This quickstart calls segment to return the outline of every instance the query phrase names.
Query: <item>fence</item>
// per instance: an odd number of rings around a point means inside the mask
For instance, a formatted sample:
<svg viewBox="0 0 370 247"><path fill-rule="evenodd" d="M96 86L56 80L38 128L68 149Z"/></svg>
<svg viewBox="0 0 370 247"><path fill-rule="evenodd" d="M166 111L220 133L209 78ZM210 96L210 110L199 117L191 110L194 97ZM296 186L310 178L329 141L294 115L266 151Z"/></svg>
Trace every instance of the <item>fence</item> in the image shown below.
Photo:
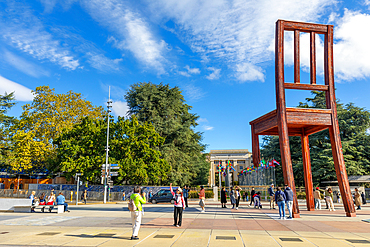
<svg viewBox="0 0 370 247"><path fill-rule="evenodd" d="M261 186L265 185L276 184L275 173L275 167L270 167L267 169L263 169L256 171L255 171L248 173L243 174L239 176L239 185L244 185L255 186L259 185Z"/></svg>
<svg viewBox="0 0 370 247"><path fill-rule="evenodd" d="M58 185L50 188L50 189L21 190L5 189L0 189L0 197L13 198L28 198L32 191L36 192L35 196L38 198L44 193L49 196L52 188L57 196L61 191L65 197L67 202L71 200L71 191L72 193L72 197L74 202L76 199L76 191L68 189L69 190L63 189L65 190L56 189L62 187ZM126 198L129 198L133 192L134 186L123 186L126 188L121 191L117 192L111 190L109 194L109 201L122 201L123 197L123 191L125 191ZM104 191L87 191L88 195L88 201L103 201L104 195ZM148 196L148 192L151 190L153 194L157 193L162 187L142 187L142 192L145 192ZM79 190L79 196L78 200L80 200L83 189Z"/></svg>

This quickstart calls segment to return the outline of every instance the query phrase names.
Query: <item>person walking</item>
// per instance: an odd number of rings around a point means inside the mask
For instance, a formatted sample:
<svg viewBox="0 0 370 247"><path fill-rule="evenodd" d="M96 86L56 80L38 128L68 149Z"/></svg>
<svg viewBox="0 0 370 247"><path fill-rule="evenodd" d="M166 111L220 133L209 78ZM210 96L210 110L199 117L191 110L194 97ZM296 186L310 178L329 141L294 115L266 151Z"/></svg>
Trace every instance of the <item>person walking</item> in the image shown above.
<svg viewBox="0 0 370 247"><path fill-rule="evenodd" d="M270 210L273 209L275 209L275 203L274 199L275 195L274 188L274 184L271 184L270 188L269 186L268 192L270 196Z"/></svg>
<svg viewBox="0 0 370 247"><path fill-rule="evenodd" d="M246 191L244 191L243 193L242 191L242 197L244 203L246 200Z"/></svg>
<svg viewBox="0 0 370 247"><path fill-rule="evenodd" d="M357 210L361 210L361 194L359 192L358 188L355 188L355 195L354 193L355 201L355 205L357 206Z"/></svg>
<svg viewBox="0 0 370 247"><path fill-rule="evenodd" d="M205 191L203 186L200 186L200 192L198 193L200 201L199 204L202 209L201 213L202 212L205 212Z"/></svg>
<svg viewBox="0 0 370 247"><path fill-rule="evenodd" d="M81 198L83 202L84 200L84 204L86 204L88 196L87 190L83 190L85 191L81 194Z"/></svg>
<svg viewBox="0 0 370 247"><path fill-rule="evenodd" d="M333 201L333 193L331 188L328 188L325 192L325 199L327 203L329 210L330 211L335 211Z"/></svg>
<svg viewBox="0 0 370 247"><path fill-rule="evenodd" d="M250 205L251 207L252 203L254 203L253 195L254 197L255 193L255 190L253 186L252 189L250 193L251 200Z"/></svg>
<svg viewBox="0 0 370 247"><path fill-rule="evenodd" d="M122 196L122 201L125 201L126 197L126 195L125 191L123 191Z"/></svg>
<svg viewBox="0 0 370 247"><path fill-rule="evenodd" d="M235 196L236 202L236 204L235 202L236 208L234 209L238 210L238 208L241 196L240 193L240 188L237 186L235 190L235 194L236 198Z"/></svg>
<svg viewBox="0 0 370 247"><path fill-rule="evenodd" d="M139 240L138 235L141 223L141 221L143 213L142 208L142 204L146 204L146 199L145 201L146 195L144 191L141 196L140 194L141 192L141 188L137 185L134 189L134 193L130 196L130 200L132 200L134 205L135 205L136 210L131 211L132 228L133 234L132 232L131 240Z"/></svg>
<svg viewBox="0 0 370 247"><path fill-rule="evenodd" d="M316 187L316 190L314 192L314 197L315 209L317 209L321 210L321 198L322 200L321 196L320 189L319 187Z"/></svg>
<svg viewBox="0 0 370 247"><path fill-rule="evenodd" d="M182 221L182 215L184 209L185 211L185 203L184 198L182 193L182 189L179 187L177 188L176 193L173 191L172 186L172 182L170 185L170 190L175 200L174 203L174 226L179 227L181 227Z"/></svg>
<svg viewBox="0 0 370 247"><path fill-rule="evenodd" d="M227 200L227 196L226 194L227 192L224 186L221 191L221 204L222 208L227 208L226 206Z"/></svg>
<svg viewBox="0 0 370 247"><path fill-rule="evenodd" d="M294 194L293 196L293 192L290 187L286 184L285 187L284 193L286 198L287 210L288 208L289 215L288 219L292 219L293 200Z"/></svg>
<svg viewBox="0 0 370 247"><path fill-rule="evenodd" d="M68 209L68 205L69 204L65 203L65 198L62 192L61 191L56 199L56 205L63 205L64 207L64 212L71 212Z"/></svg>
<svg viewBox="0 0 370 247"><path fill-rule="evenodd" d="M366 200L364 192L362 192L361 195L362 200L362 204L365 205L367 203Z"/></svg>
<svg viewBox="0 0 370 247"><path fill-rule="evenodd" d="M285 204L286 198L285 194L281 189L281 187L277 187L277 190L275 194L275 201L278 207L279 211L279 219L285 219Z"/></svg>
<svg viewBox="0 0 370 247"><path fill-rule="evenodd" d="M236 208L235 207L236 201L235 196L235 192L233 186L232 188L231 186L229 195L232 206L232 209Z"/></svg>
<svg viewBox="0 0 370 247"><path fill-rule="evenodd" d="M189 193L188 186L185 185L183 191L183 195L185 203L185 206L188 207L188 199Z"/></svg>

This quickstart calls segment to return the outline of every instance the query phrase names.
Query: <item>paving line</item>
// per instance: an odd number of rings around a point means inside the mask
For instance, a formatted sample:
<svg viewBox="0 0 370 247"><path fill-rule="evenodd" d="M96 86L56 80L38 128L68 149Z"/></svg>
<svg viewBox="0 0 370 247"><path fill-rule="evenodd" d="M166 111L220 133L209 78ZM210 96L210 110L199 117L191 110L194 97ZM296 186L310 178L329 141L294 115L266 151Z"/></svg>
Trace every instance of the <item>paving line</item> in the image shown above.
<svg viewBox="0 0 370 247"><path fill-rule="evenodd" d="M209 247L210 242L213 231L213 229L211 229L208 242L207 247Z"/></svg>
<svg viewBox="0 0 370 247"><path fill-rule="evenodd" d="M184 229L179 236L170 246L173 246L175 243L182 235L187 229Z"/></svg>
<svg viewBox="0 0 370 247"><path fill-rule="evenodd" d="M355 246L351 244L346 241L345 241L341 239L339 239L325 232L321 231L320 230L315 228L315 227L310 226L306 224L304 224L304 221L300 221L301 223L318 231L319 232L320 232L330 237L331 238L338 240L342 242L351 246Z"/></svg>
<svg viewBox="0 0 370 247"><path fill-rule="evenodd" d="M135 246L142 242L157 232L162 228L157 229L156 231L149 235L145 238L138 242L137 244L133 245L134 246Z"/></svg>
<svg viewBox="0 0 370 247"><path fill-rule="evenodd" d="M243 238L239 229L238 227L238 232L242 241L244 247L246 246L244 242ZM234 213L232 213L232 216L235 223L236 225Z"/></svg>
<svg viewBox="0 0 370 247"><path fill-rule="evenodd" d="M266 229L265 232L280 246L282 246L275 238L271 236L271 235ZM262 225L256 220L255 219L253 216L251 216L256 222L259 226L260 225L261 228L264 229Z"/></svg>

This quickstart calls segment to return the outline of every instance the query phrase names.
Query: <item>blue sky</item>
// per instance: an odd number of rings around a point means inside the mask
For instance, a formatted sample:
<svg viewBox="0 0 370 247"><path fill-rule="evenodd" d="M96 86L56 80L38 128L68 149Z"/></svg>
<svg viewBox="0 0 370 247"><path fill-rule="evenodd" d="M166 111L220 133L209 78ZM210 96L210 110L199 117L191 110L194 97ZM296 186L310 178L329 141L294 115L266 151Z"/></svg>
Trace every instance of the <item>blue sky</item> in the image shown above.
<svg viewBox="0 0 370 247"><path fill-rule="evenodd" d="M70 90L80 93L95 105L105 105L108 95L108 86L112 86L113 114L123 116L128 109L123 96L131 84L144 81L161 82L180 87L188 104L194 107L192 111L200 116L198 130L205 133L203 143L208 144L207 151L214 149L251 149L251 141L249 121L275 109L274 66L274 31L276 19L281 19L329 24L334 24L334 50L337 96L344 103L352 102L361 107L370 108L369 86L370 68L370 0L344 1L325 0L303 1L263 1L233 1L155 0L124 1L108 0L67 0L9 1L0 1L0 89L0 93L15 91L18 104L10 113L17 116L21 113L21 105L28 103L32 100L31 90L42 85L48 85L61 94ZM309 80L308 35L301 35L301 50L302 82ZM310 92L299 92L287 90L287 106L295 106L309 96ZM293 81L292 62L292 49L285 49L286 81ZM322 43L317 37L318 79L322 70ZM286 47L292 44L291 36L286 35Z"/></svg>

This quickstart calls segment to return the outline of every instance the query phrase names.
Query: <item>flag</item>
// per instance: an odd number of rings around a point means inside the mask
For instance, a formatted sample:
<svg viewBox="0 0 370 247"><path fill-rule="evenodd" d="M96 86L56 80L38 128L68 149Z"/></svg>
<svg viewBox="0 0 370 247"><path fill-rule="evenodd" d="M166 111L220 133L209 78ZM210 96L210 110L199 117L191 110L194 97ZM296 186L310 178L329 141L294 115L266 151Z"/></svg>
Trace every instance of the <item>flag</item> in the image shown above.
<svg viewBox="0 0 370 247"><path fill-rule="evenodd" d="M275 166L276 165L280 165L274 158L273 160L274 168Z"/></svg>

